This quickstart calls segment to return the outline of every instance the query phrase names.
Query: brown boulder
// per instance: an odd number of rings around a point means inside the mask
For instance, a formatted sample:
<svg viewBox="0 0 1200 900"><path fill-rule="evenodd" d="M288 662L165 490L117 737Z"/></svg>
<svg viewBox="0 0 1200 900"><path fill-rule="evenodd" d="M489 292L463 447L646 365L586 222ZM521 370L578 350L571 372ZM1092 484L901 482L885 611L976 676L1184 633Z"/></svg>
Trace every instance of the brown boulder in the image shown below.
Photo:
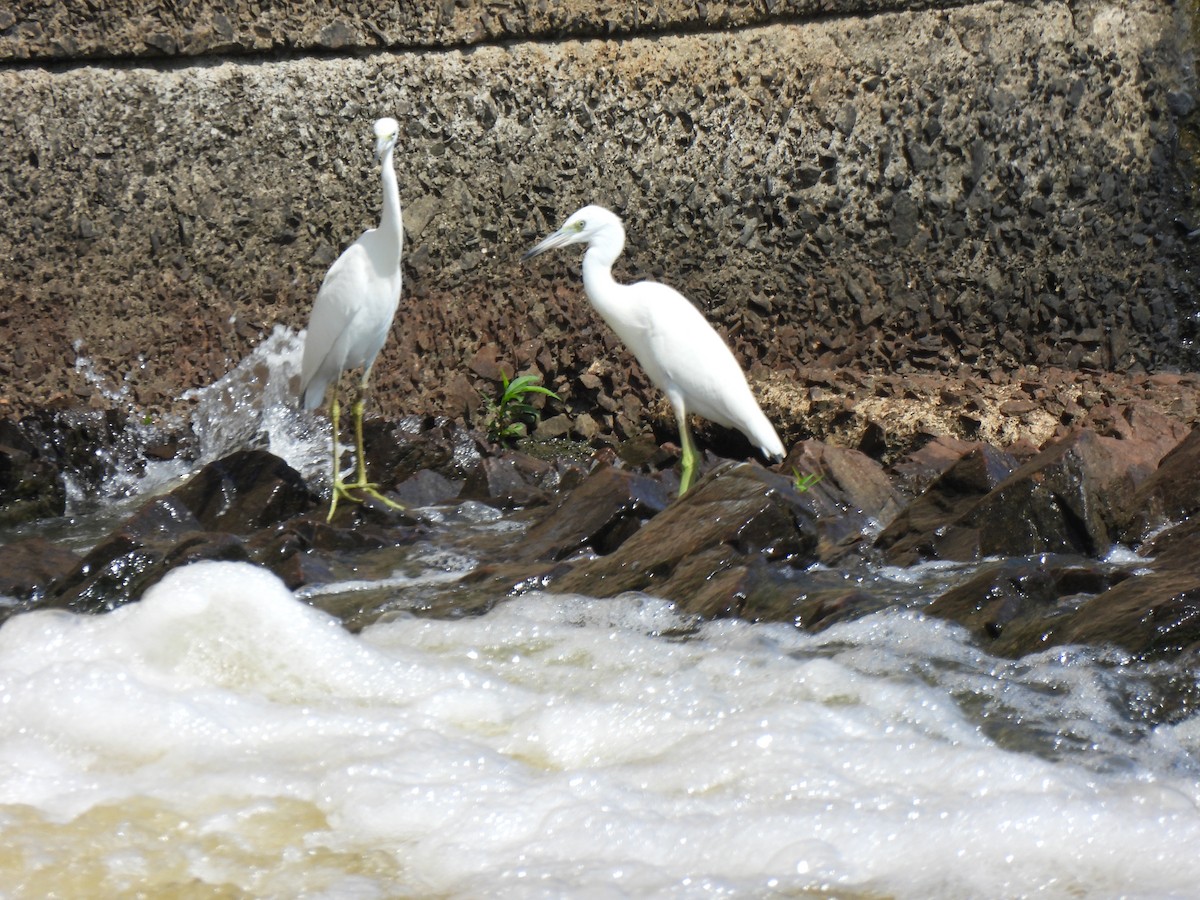
<svg viewBox="0 0 1200 900"><path fill-rule="evenodd" d="M62 515L65 510L66 494L57 466L40 455L15 431L8 434L0 433L0 526L17 524L36 519Z"/></svg>
<svg viewBox="0 0 1200 900"><path fill-rule="evenodd" d="M1194 555L1190 565L1168 566L1126 580L1084 604L1061 632L1059 643L1110 643L1136 654L1173 654L1200 651L1200 571ZM1200 545L1193 544L1192 552L1200 555Z"/></svg>
<svg viewBox="0 0 1200 900"><path fill-rule="evenodd" d="M297 471L264 450L240 451L206 466L189 481L167 495L150 500L82 558L77 567L51 585L46 604L84 612L103 612L134 600L172 568L200 559L247 560L253 556L240 535L249 535L312 508L315 501Z"/></svg>
<svg viewBox="0 0 1200 900"><path fill-rule="evenodd" d="M1120 537L1125 541L1136 545L1153 529L1169 522L1180 522L1200 512L1200 429L1194 429L1173 449L1163 457L1157 469L1137 486L1122 507Z"/></svg>
<svg viewBox="0 0 1200 900"><path fill-rule="evenodd" d="M969 579L945 592L925 609L927 614L959 623L969 629L980 643L992 654L1018 657L1065 641L1061 634L1074 619L1078 598L1107 590L1129 578L1129 573L1116 567L1077 558L1041 555L1033 557L1011 558L985 564Z"/></svg>
<svg viewBox="0 0 1200 900"><path fill-rule="evenodd" d="M981 555L1016 555L1046 552L1074 552L1093 557L1102 556L1117 536L1115 525L1122 500L1153 471L1165 453L1174 445L1175 435L1169 431L1143 431L1126 438L1102 437L1089 430L1078 430L1049 446L986 497L965 519L981 529Z"/></svg>
<svg viewBox="0 0 1200 900"><path fill-rule="evenodd" d="M806 565L814 561L820 536L812 498L795 490L789 480L752 464L727 464L706 475L694 488L640 528L610 555L582 564L552 583L555 592L579 592L606 598L627 591L643 591L680 600L686 610L706 615L740 614L748 596L755 591L767 561Z"/></svg>
<svg viewBox="0 0 1200 900"><path fill-rule="evenodd" d="M948 469L962 457L982 444L976 442L966 441L947 435L937 435L928 440L918 448L895 462L891 467L899 488L908 496L919 496Z"/></svg>
<svg viewBox="0 0 1200 900"><path fill-rule="evenodd" d="M601 466L585 479L581 485L565 495L551 513L530 528L516 552L522 560L560 560L587 548L600 555L612 553L646 521L666 509L670 501L668 489L658 480L610 466Z"/></svg>
<svg viewBox="0 0 1200 900"><path fill-rule="evenodd" d="M307 511L316 504L316 497L311 494L299 473L280 459L264 450L246 450L237 452L208 464L185 484L171 493L207 530L246 534Z"/></svg>
<svg viewBox="0 0 1200 900"><path fill-rule="evenodd" d="M1009 476L1016 467L1016 459L987 444L976 444L952 463L937 477L923 494L905 508L876 539L876 547L884 551L888 562L898 565L911 565L923 559L971 559L977 557L982 539L979 528L972 524L960 524L981 500Z"/></svg>
<svg viewBox="0 0 1200 900"><path fill-rule="evenodd" d="M80 558L78 554L54 542L42 537L33 537L0 547L0 595L22 600L28 600L43 594L50 583L68 573L78 565Z"/></svg>
<svg viewBox="0 0 1200 900"><path fill-rule="evenodd" d="M805 476L820 475L819 479L803 490L823 524L821 531L821 544L818 549L821 559L828 561L837 555L837 548L848 546L864 533L875 531L886 526L900 513L902 506L901 496L880 463L858 450L841 447L815 440L805 440L794 445L779 470L794 476L794 483Z"/></svg>

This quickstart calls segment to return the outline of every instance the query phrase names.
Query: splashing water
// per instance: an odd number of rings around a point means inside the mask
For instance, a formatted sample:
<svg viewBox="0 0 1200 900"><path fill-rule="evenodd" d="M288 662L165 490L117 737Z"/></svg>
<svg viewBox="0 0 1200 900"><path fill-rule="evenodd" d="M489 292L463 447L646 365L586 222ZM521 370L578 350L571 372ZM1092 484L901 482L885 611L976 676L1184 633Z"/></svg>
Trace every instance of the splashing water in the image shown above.
<svg viewBox="0 0 1200 900"><path fill-rule="evenodd" d="M271 334L231 371L209 387L186 392L181 399L195 402L191 425L198 440L198 463L205 464L240 449L262 447L287 462L307 479L327 477L331 449L328 428L317 416L300 410L295 386L300 373L304 334L277 325Z"/></svg>
<svg viewBox="0 0 1200 900"><path fill-rule="evenodd" d="M174 416L151 422L131 405L128 384L114 390L86 356L77 357L76 370L127 416L124 431L111 446L97 451L108 474L97 487L78 474L65 473L70 512L123 498L147 495L169 487L206 464L241 449L264 448L288 463L312 484L327 482L331 439L326 421L298 407L295 388L300 369L304 335L280 325L233 369L209 386L185 392L178 400L191 408L186 420ZM144 450L171 435L185 435L175 456L166 460L147 457Z"/></svg>

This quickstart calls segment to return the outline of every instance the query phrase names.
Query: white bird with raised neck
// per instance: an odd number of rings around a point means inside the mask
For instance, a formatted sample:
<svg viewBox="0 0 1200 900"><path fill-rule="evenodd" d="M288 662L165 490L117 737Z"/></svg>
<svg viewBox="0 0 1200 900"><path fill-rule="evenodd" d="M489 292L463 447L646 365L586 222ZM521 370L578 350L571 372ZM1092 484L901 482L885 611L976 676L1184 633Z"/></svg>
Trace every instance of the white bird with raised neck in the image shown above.
<svg viewBox="0 0 1200 900"><path fill-rule="evenodd" d="M380 226L367 230L329 267L314 303L304 343L300 388L304 409L314 409L322 403L331 382L335 387L330 406L333 435L333 489L328 519L332 521L339 499L360 502L362 498L351 491L371 496L396 509L400 506L379 494L378 486L367 481L362 420L371 369L390 332L401 290L402 213L392 155L399 135L399 123L393 118L381 118L374 123L375 155L380 164L383 198ZM340 411L338 388L342 372L362 367L357 398L353 405L357 478L349 484L342 480L338 438Z"/></svg>
<svg viewBox="0 0 1200 900"><path fill-rule="evenodd" d="M584 289L591 304L633 354L655 386L665 393L676 418L683 448L679 494L687 492L694 477L698 457L689 423L691 413L741 432L771 460L784 458L783 444L751 392L744 373L727 344L692 303L674 289L658 282L644 281L624 286L614 280L611 269L624 247L625 231L620 218L604 207L589 205L573 213L562 226L523 255L526 260L552 249L578 243L587 243L582 265Z"/></svg>

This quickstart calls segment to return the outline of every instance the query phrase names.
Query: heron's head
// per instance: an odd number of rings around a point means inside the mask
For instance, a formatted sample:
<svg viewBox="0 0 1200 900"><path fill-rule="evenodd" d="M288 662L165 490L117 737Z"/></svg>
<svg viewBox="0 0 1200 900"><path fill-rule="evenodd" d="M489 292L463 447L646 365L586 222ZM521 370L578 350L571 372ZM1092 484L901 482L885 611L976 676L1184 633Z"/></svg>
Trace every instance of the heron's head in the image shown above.
<svg viewBox="0 0 1200 900"><path fill-rule="evenodd" d="M619 217L607 209L596 205L589 205L578 210L569 217L563 226L525 253L521 259L528 259L550 250L576 243L590 243L602 236L610 240L618 239L618 250L624 239L624 230Z"/></svg>
<svg viewBox="0 0 1200 900"><path fill-rule="evenodd" d="M382 161L385 154L395 146L399 133L399 124L397 120L389 117L378 119L374 124L375 152L377 160Z"/></svg>

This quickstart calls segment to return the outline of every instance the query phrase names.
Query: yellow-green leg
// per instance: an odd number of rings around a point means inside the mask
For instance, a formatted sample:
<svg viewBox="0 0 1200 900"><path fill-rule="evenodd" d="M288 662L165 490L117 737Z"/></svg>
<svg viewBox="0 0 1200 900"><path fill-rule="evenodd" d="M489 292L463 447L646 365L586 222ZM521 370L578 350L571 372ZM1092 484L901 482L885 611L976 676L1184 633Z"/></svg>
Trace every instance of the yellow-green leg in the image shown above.
<svg viewBox="0 0 1200 900"><path fill-rule="evenodd" d="M347 485L342 479L339 447L340 409L336 385L330 408L333 432L333 481L331 501L327 522L332 522L339 500L344 499L349 502L362 502L362 498L354 495L350 491L357 491L367 494L394 509L403 510L403 506L383 496L378 489L378 485L367 481L363 433L363 419L367 381L369 374L367 369L360 384L359 396L352 408L355 422L356 481Z"/></svg>
<svg viewBox="0 0 1200 900"><path fill-rule="evenodd" d="M681 473L678 496L683 496L690 487L694 477L698 455L691 432L686 413L677 416L681 438L682 450Z"/></svg>
<svg viewBox="0 0 1200 900"><path fill-rule="evenodd" d="M346 494L341 482L340 467L339 431L340 423L340 406L337 395L339 385L335 383L333 396L330 407L332 430L332 472L333 478L330 508L327 518L327 522L331 522L335 514L339 498ZM353 500L352 496L347 498Z"/></svg>
<svg viewBox="0 0 1200 900"><path fill-rule="evenodd" d="M339 443L340 427L340 405L337 395L337 385L330 407L331 421L333 433L333 476L330 507L326 522L331 522L334 517L339 501L343 499L349 502L362 502L349 491L358 487L354 484L348 485L344 483L341 473L341 456ZM361 427L357 430L360 436L359 445L361 455Z"/></svg>
<svg viewBox="0 0 1200 900"><path fill-rule="evenodd" d="M357 475L356 482L345 487L367 494L394 509L403 510L403 506L383 496L378 489L378 484L368 482L366 470L364 442L363 435L363 416L365 404L365 378L363 390L353 407L353 411L355 419L355 432L357 461L356 465Z"/></svg>

